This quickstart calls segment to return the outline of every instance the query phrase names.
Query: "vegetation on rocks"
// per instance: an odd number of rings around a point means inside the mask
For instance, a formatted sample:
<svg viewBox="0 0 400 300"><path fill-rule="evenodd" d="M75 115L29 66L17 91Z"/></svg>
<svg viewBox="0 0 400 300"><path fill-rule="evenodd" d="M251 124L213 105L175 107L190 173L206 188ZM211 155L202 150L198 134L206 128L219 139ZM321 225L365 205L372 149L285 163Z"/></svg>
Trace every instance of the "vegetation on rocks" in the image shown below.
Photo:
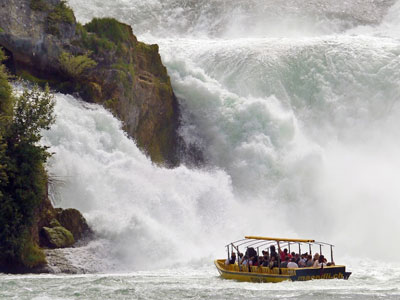
<svg viewBox="0 0 400 300"><path fill-rule="evenodd" d="M130 26L111 18L96 18L84 25L77 23L73 13L64 0L21 0L21 5L13 8L6 6L0 13L0 26L6 29L7 35L0 34L0 42L12 55L11 61L17 75L41 85L47 80L53 89L64 93L79 94L82 99L103 105L122 121L124 130L137 141L137 145L156 163L174 167L179 163L178 155L181 144L177 132L179 124L179 109L166 68L163 66L157 45L148 45L137 41ZM26 10L26 3L32 8Z"/></svg>
<svg viewBox="0 0 400 300"><path fill-rule="evenodd" d="M44 256L33 240L30 232L34 219L36 210L46 196L47 190L47 176L44 165L49 155L46 147L37 144L41 137L41 130L48 129L54 121L54 104L52 96L47 88L43 92L36 86L30 91L24 91L21 96L13 96L4 65L0 65L0 179L0 265L19 265L31 268L44 262ZM4 56L1 52L0 56L3 60Z"/></svg>
<svg viewBox="0 0 400 300"><path fill-rule="evenodd" d="M75 240L71 232L65 228L61 226L57 226L52 228L46 227L43 228L43 231L48 241L50 246L53 248L63 248L72 246L75 242Z"/></svg>
<svg viewBox="0 0 400 300"><path fill-rule="evenodd" d="M100 38L102 38L114 43L114 44L118 44L125 43L130 41L132 36L132 32L131 27L116 20L112 18L94 18L91 22L87 23L84 27L88 32L94 33Z"/></svg>
<svg viewBox="0 0 400 300"><path fill-rule="evenodd" d="M78 78L79 77L87 70L96 66L97 64L94 60L87 56L89 54L79 55L76 56L70 53L64 52L60 55L59 61L61 65L61 67L65 72L65 73L74 78Z"/></svg>
<svg viewBox="0 0 400 300"><path fill-rule="evenodd" d="M59 24L62 23L72 24L75 22L75 18L74 14L72 10L66 3L66 1L60 1L60 3L50 10L50 12L47 17L47 24L48 32L54 35L59 35L60 33ZM42 1L38 1L45 4L47 4ZM42 10L44 9L46 8L42 8Z"/></svg>

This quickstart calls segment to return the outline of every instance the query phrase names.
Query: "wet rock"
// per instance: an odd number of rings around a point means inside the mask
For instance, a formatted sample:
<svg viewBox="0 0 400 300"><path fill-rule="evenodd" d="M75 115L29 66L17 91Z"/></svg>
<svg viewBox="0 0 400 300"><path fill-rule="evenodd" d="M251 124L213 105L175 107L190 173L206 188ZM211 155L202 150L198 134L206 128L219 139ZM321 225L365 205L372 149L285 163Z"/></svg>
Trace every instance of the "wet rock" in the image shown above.
<svg viewBox="0 0 400 300"><path fill-rule="evenodd" d="M70 208L71 209L66 209L59 211L57 218L59 222L61 225L72 233L75 240L79 240L80 239L91 232L89 227L85 219L81 213L78 210Z"/></svg>
<svg viewBox="0 0 400 300"><path fill-rule="evenodd" d="M87 272L84 269L73 265L73 263L69 260L64 252L59 249L49 249L45 250L47 265L43 267L40 271L42 273L52 273L59 274L57 273L74 274L82 274Z"/></svg>

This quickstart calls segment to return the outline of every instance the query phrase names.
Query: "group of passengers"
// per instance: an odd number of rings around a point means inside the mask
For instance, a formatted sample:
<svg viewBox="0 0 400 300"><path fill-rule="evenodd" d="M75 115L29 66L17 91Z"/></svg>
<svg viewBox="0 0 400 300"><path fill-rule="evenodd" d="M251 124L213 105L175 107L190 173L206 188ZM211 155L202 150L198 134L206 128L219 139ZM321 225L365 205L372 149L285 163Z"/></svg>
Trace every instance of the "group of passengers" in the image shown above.
<svg viewBox="0 0 400 300"><path fill-rule="evenodd" d="M278 243L278 253L274 245L270 246L269 250L262 250L262 256L258 256L256 250L252 247L248 247L245 254L239 252L238 255L239 257L237 261L236 253L232 252L230 259L226 260L225 264L235 264L236 260L240 265L249 266L259 266L273 268L277 267L284 268L296 268L313 267L318 268L335 265L333 261L328 263L324 256L317 253L314 254L314 257L307 253L301 254L301 255L294 252L290 253L288 251L286 248L282 251Z"/></svg>

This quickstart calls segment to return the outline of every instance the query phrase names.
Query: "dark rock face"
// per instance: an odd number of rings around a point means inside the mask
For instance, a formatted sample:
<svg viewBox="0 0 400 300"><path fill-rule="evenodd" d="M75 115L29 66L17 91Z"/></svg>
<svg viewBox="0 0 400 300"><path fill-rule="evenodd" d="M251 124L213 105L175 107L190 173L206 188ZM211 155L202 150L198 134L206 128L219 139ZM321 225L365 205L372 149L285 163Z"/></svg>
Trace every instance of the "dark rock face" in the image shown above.
<svg viewBox="0 0 400 300"><path fill-rule="evenodd" d="M18 75L29 80L43 83L46 79L53 88L66 93L78 93L84 100L101 104L110 110L123 122L124 130L137 141L138 146L148 154L154 162L174 166L178 164L178 149L180 142L177 134L180 112L166 69L162 64L157 45L147 45L137 41L130 26L120 23L113 19L96 19L84 26L77 23L72 11L60 0L3 0L0 5L0 45L10 53L12 65ZM60 58L65 54L70 55L70 59L64 62ZM95 62L88 67L81 67L89 61Z"/></svg>
<svg viewBox="0 0 400 300"><path fill-rule="evenodd" d="M62 210L58 209L59 213L58 211L57 219L61 225L63 227L70 231L75 239L76 240L78 240L85 236L86 234L90 233L90 229L86 221L82 215L78 210L74 209L66 209Z"/></svg>

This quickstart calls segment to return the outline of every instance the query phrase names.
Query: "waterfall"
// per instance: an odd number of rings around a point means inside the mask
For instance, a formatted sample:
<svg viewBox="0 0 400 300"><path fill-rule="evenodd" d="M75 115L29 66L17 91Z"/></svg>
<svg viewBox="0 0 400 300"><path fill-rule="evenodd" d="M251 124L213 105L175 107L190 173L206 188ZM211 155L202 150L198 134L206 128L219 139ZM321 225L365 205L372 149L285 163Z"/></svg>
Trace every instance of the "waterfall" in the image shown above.
<svg viewBox="0 0 400 300"><path fill-rule="evenodd" d="M224 255L223 245L246 234L270 235L319 239L337 244L341 254L378 258L400 250L400 243L394 241L389 249L371 247L392 239L392 228L400 228L400 222L396 215L400 208L399 166L400 82L399 2L389 1L268 1L156 1L121 0L115 1L91 0L84 2L69 0L79 19L84 22L94 17L110 16L131 24L140 39L150 43L158 43L183 112L181 134L187 143L194 143L203 151L207 164L203 169L191 169L185 166L170 170L153 165L121 130L121 124L99 106L84 104L69 96L57 95L57 123L43 140L55 154L49 164L50 172L64 179L64 184L59 187L60 206L81 209L105 246L104 257L115 260L117 265L132 268L148 264L142 257L166 264Z"/></svg>

